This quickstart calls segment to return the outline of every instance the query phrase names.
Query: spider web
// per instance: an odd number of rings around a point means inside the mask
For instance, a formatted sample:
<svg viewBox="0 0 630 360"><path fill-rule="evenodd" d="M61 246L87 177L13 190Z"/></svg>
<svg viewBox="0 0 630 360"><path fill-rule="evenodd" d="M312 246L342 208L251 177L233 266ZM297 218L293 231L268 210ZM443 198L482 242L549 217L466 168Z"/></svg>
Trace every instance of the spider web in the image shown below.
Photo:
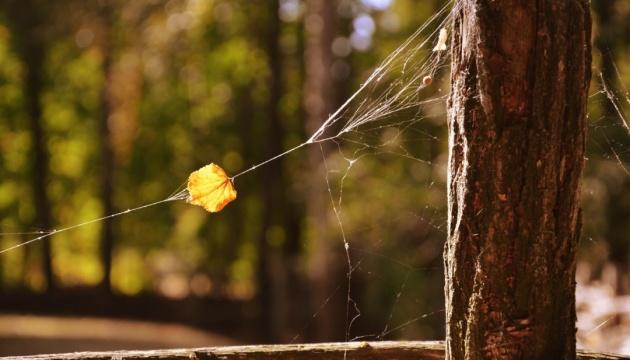
<svg viewBox="0 0 630 360"><path fill-rule="evenodd" d="M346 272L346 320L345 341L369 339L378 340L405 329L429 317L441 314L444 310L438 306L435 310L413 314L422 295L412 293L406 301L415 304L402 311L398 309L406 294L410 276L441 269L440 265L429 269L418 265L418 260L401 260L400 253L390 256L390 251L384 247L388 240L399 240L405 236L389 237L376 233L367 242L365 231L361 231L361 225L370 232L376 229L364 223L375 223L382 230L392 226L398 230L421 222L430 226L437 236L427 236L421 239L421 247L438 239L435 248L440 249L445 233L443 229L446 221L445 211L438 203L416 198L409 205L400 199L389 202L379 199L386 206L394 206L388 215L370 216L364 222L352 217L353 207L361 207L366 200L366 193L379 192L374 187L362 186L361 179L365 173L387 175L387 170L379 171L392 157L404 159L407 166L444 168L443 163L418 150L417 145L439 144L440 137L431 131L432 120L443 121L444 97L429 91L421 82L426 73L433 80L445 63L445 58L435 53L419 62L408 60L422 56L418 50L426 46L426 42L420 42L418 46L411 46L408 54L404 45L414 41L416 34L396 51L404 53L400 62L385 60L382 66L396 71L381 74L378 67L368 80L367 98L358 97L362 88L348 101L357 100L355 105L333 114L307 143L333 141L333 154L322 153L326 185L332 211L345 252ZM630 126L624 110L630 103L630 97L618 69L615 67L619 90L613 88L600 72L593 84L597 91L590 96L595 109L590 112L587 173L604 163L614 163L619 173L630 176L628 161L630 154ZM353 297L353 276L359 272L372 277L375 272L388 271L371 264L375 259L387 261L389 267L400 267L398 287L392 291L389 311L381 330L357 335L353 333L353 327L363 314L363 306L369 307L369 300L362 304ZM426 177L424 184L415 183L399 193L413 193L412 186L421 186L426 190L445 194L444 182L438 177ZM579 328L578 337L588 338L610 321L610 317L596 323L583 325ZM383 90L378 88L378 81L371 85L368 81L392 74L400 76L384 82L389 85ZM411 77L403 76L410 63L420 71ZM437 32L433 31L424 38L434 45L437 40ZM605 117L596 115L603 106L612 109ZM357 168L364 161L373 165L372 171ZM449 15L443 18L437 29L448 27ZM390 96L398 93L393 89L404 89L409 96ZM583 187L585 193L591 192L590 183L586 182ZM337 296L342 286L338 285L331 296ZM394 321L398 312L403 313L402 320ZM584 233L589 238L589 227L586 223ZM318 317L322 310L321 306L312 317ZM330 297L324 300L322 307L328 305ZM347 230L347 223L353 224L352 231ZM339 122L343 123L339 128L333 127ZM440 254L434 254L434 259L440 259ZM392 213L405 215L393 217ZM298 339L299 333L291 341ZM590 205L585 204L586 212Z"/></svg>
<svg viewBox="0 0 630 360"><path fill-rule="evenodd" d="M447 2L408 38L376 67L355 92L304 142L286 151L231 176L233 181L267 164L307 146L320 148L327 192L334 217L329 230L340 235L347 267L345 285L346 301L346 319L345 340L353 340L352 329L361 314L360 305L352 291L353 274L360 272L370 274L362 269L374 266L368 263L376 261L394 263L404 272L387 320L382 329L372 337L381 338L439 311L420 314L412 321L392 325L405 288L412 277L426 272L426 268L415 266L412 258L407 262L384 254L383 247L392 247L391 238L376 234L388 228L401 232L412 233L419 229L436 241L444 236L445 213L438 203L444 204L445 172L441 175L432 174L434 162L433 156L440 153L426 143L439 144L441 120L445 109L445 94L440 87L440 70L447 66L448 57L446 50L436 50L436 45L446 40L452 12L452 2ZM382 166L386 169L392 165L399 168L396 181L410 190L418 187L418 183L426 183L426 187L418 195L426 198L426 205L419 211L417 199L381 199L387 193L396 194L394 189L377 193L373 201L380 201L387 206L398 205L391 212L400 212L400 216L391 218L388 213L381 213L366 221L351 219L357 215L345 203L358 204L356 189L361 189L356 180L362 173L374 171L371 167ZM188 199L187 190L179 188L166 198L111 214L57 229L4 233L5 236L30 235L35 237L1 249L2 254L62 233L165 203ZM416 184L408 184L400 171L411 172ZM332 146L333 152L325 154L323 145ZM353 240L359 237L371 239L363 242ZM433 263L430 270L440 270L439 266ZM429 260L440 257L434 251ZM346 224L351 221L353 229L346 229ZM386 186L385 181L377 186Z"/></svg>

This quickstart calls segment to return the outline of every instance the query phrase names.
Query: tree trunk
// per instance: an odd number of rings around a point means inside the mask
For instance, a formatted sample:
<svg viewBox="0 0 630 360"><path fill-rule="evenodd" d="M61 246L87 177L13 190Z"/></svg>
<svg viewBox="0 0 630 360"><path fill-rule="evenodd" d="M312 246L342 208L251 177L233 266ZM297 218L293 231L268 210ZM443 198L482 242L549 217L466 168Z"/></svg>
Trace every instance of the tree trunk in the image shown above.
<svg viewBox="0 0 630 360"><path fill-rule="evenodd" d="M287 311L286 273L281 249L282 243L274 243L273 233L284 229L284 206L286 202L282 158L270 163L262 169L263 184L262 224L258 238L259 250L258 270L259 298L261 306L261 318L262 324L261 333L269 342L276 342L281 340L283 331L286 327ZM285 133L280 113L281 88L283 76L279 45L280 35L279 1L275 0L266 1L268 18L266 25L267 29L267 57L270 74L268 81L269 85L268 114L265 130L265 158L270 158L282 152Z"/></svg>
<svg viewBox="0 0 630 360"><path fill-rule="evenodd" d="M111 68L112 58L111 54L112 48L111 40L112 40L111 30L112 24L112 5L106 2L102 5L101 14L101 18L103 22L102 57L103 86L101 90L100 128L101 154L102 163L101 178L101 196L103 208L103 217L115 212L113 204L113 178L115 162L111 129L109 124L112 111L111 83L112 79ZM113 218L107 218L102 221L101 236L101 256L103 267L103 277L100 285L108 292L111 292L111 278L113 243Z"/></svg>
<svg viewBox="0 0 630 360"><path fill-rule="evenodd" d="M452 90L449 102L449 180L448 187L449 211L448 238L445 248L447 343L447 359L575 359L575 255L581 227L580 202L580 179L583 166L586 128L585 112L590 73L590 18L588 2L583 0L490 2L482 0L462 0L455 15L452 42Z"/></svg>
<svg viewBox="0 0 630 360"><path fill-rule="evenodd" d="M346 302L345 291L341 287L344 277L345 261L340 252L340 242L336 243L328 230L330 225L329 219L330 203L326 186L324 181L325 171L322 160L330 151L329 144L311 145L308 149L308 168L307 222L310 240L310 271L312 284L311 311L318 314L315 321L314 332L308 336L317 341L329 341L343 339L346 319L345 306ZM308 0L304 21L305 43L305 52L304 56L305 66L304 103L306 129L308 136L315 132L335 109L337 105L337 83L333 79L331 69L333 62L331 46L334 39L337 2L332 0Z"/></svg>
<svg viewBox="0 0 630 360"><path fill-rule="evenodd" d="M43 67L45 52L45 42L43 24L47 6L38 2L13 0L6 3L10 20L13 26L15 39L15 44L25 68L24 90L24 99L31 132L33 159L32 177L33 195L35 206L37 226L42 230L50 230L52 226L51 208L47 188L49 169L49 157L46 148L46 139L42 119L41 95L43 88ZM55 288L55 282L52 261L50 238L46 238L41 241L43 248L42 264L47 285L49 291Z"/></svg>

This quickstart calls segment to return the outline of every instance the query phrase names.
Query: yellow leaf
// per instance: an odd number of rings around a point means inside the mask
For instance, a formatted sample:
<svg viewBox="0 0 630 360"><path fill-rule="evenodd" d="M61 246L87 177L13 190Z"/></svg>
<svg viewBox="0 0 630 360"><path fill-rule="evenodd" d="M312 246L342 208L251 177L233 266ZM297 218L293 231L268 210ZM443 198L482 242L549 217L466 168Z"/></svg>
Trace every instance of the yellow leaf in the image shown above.
<svg viewBox="0 0 630 360"><path fill-rule="evenodd" d="M219 212L230 202L237 198L237 193L231 181L223 169L217 165L212 163L190 174L188 181L187 188L189 194L188 203L201 206L206 210L210 212Z"/></svg>

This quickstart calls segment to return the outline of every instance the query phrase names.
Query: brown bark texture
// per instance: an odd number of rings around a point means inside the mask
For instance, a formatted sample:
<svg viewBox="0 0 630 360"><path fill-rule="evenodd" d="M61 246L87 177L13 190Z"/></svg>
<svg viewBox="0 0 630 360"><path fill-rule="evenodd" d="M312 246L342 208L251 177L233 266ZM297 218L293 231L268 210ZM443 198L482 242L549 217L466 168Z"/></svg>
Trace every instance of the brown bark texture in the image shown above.
<svg viewBox="0 0 630 360"><path fill-rule="evenodd" d="M449 103L449 211L448 238L445 250L447 341L447 359L575 359L575 256L581 228L580 179L583 167L586 127L586 106L591 60L589 3L584 0L497 1L479 0L462 0L457 6L453 23L451 93Z"/></svg>
<svg viewBox="0 0 630 360"><path fill-rule="evenodd" d="M50 360L55 359L63 360L77 359L114 359L118 360L129 359L173 359L252 360L276 359L291 360L310 360L333 359L360 360L439 360L444 359L444 343L439 341L426 341L422 342L414 341L386 341L382 342L359 342L277 345L259 345L167 350L137 351L87 352L20 357L26 359ZM620 355L579 351L577 357L581 360L617 360L630 359L630 357Z"/></svg>

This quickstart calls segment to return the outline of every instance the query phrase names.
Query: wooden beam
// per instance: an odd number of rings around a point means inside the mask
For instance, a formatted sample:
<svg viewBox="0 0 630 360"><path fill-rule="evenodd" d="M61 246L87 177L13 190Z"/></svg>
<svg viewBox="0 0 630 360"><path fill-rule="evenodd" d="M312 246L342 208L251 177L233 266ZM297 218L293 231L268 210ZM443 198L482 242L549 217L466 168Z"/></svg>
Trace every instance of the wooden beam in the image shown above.
<svg viewBox="0 0 630 360"><path fill-rule="evenodd" d="M85 352L29 356L19 358L26 359L50 360L55 359L63 360L76 359L113 359L117 360L130 359L181 359L244 360L253 359L260 360L271 359L294 360L315 360L328 359L367 360L393 359L402 360L444 360L444 341L381 341L379 342L359 342L304 344L278 345L259 345L165 350L96 352ZM630 356L583 351L578 351L577 360L615 360L630 359Z"/></svg>

